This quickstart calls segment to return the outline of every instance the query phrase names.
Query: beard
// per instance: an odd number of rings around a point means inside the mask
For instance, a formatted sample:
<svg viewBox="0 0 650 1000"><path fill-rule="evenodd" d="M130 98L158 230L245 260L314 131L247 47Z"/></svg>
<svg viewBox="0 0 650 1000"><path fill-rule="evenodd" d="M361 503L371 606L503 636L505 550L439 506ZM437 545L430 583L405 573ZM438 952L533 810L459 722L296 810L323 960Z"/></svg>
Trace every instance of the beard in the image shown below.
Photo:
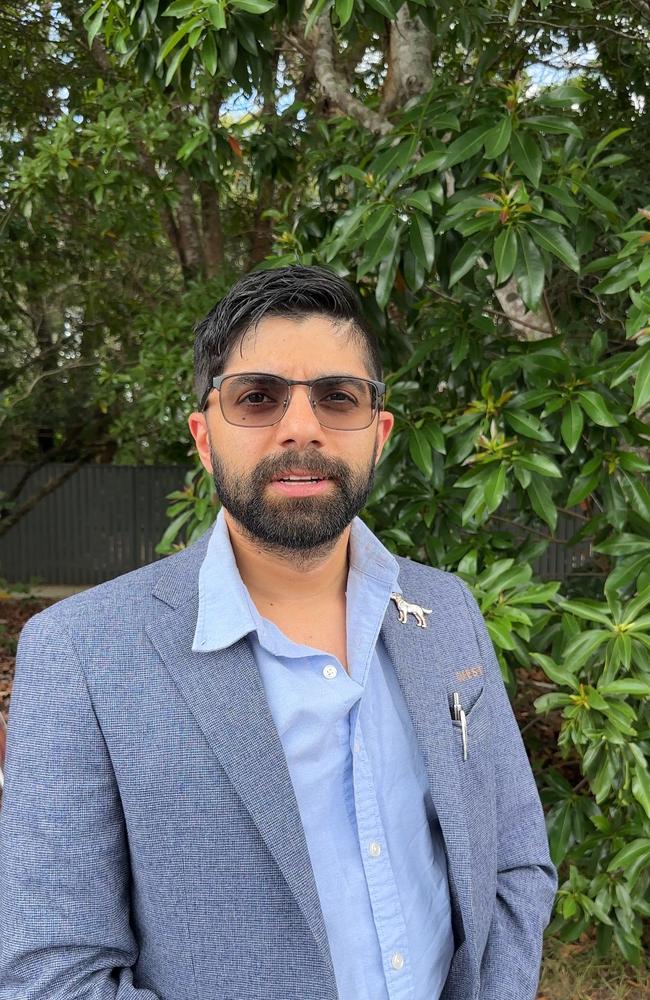
<svg viewBox="0 0 650 1000"><path fill-rule="evenodd" d="M370 465L356 472L344 461L328 458L313 452L302 455L294 451L264 458L247 474L229 472L210 447L215 489L220 502L251 540L278 554L314 555L327 552L366 504L374 483L376 448ZM289 472L293 468L298 468L319 477L332 479L332 484L325 495L295 497L281 496L268 498L267 485L281 474Z"/></svg>

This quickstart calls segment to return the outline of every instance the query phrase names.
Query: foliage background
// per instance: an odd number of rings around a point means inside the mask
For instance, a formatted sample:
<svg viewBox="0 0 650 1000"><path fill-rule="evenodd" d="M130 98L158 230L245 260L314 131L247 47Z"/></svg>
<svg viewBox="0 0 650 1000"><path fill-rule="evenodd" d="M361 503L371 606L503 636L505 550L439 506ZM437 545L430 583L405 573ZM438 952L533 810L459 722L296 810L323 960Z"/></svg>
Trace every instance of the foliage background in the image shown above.
<svg viewBox="0 0 650 1000"><path fill-rule="evenodd" d="M542 746L532 725L526 737L547 812L550 843L561 881L551 933L568 942L594 927L602 954L614 944L630 962L640 963L650 880L650 495L648 488L650 373L650 184L647 168L650 6L645 0L420 0L399 5L399 0L102 0L4 4L0 16L3 99L0 114L2 241L0 245L0 460L53 461L186 462L185 416L191 408L191 326L241 272L287 262L324 263L356 282L383 343L395 428L365 519L392 550L461 574L479 599L511 693L517 685L535 693L540 731L557 733L556 746ZM198 469L173 499L162 552L199 536L215 517L212 485ZM562 583L535 579L534 561L555 537L559 513L575 522L573 542L589 541L592 556ZM9 531L25 513L15 494L1 498L0 532Z"/></svg>

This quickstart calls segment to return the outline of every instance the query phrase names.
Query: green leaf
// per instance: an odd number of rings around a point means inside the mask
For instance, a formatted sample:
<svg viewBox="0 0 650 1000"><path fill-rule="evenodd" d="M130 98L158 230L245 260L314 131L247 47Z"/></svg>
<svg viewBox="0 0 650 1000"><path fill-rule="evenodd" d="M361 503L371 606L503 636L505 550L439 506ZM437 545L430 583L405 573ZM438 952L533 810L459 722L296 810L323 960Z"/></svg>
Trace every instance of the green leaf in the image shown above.
<svg viewBox="0 0 650 1000"><path fill-rule="evenodd" d="M416 210L411 226L410 239L410 244L416 256L424 266L427 272L431 270L435 256L435 242L432 228L428 219Z"/></svg>
<svg viewBox="0 0 650 1000"><path fill-rule="evenodd" d="M637 696L642 698L650 696L650 681L634 678L620 678L598 687L603 695Z"/></svg>
<svg viewBox="0 0 650 1000"><path fill-rule="evenodd" d="M589 390L578 390L577 396L583 409L589 418L599 426L608 427L618 426L619 422L610 412L602 398L596 392Z"/></svg>
<svg viewBox="0 0 650 1000"><path fill-rule="evenodd" d="M564 408L561 426L561 435L569 451L573 453L576 448L581 436L584 424L583 412L581 408L572 398Z"/></svg>
<svg viewBox="0 0 650 1000"><path fill-rule="evenodd" d="M616 205L609 199L585 182L581 181L580 186L581 190L585 193L592 204L604 212L607 216L619 217L620 213Z"/></svg>
<svg viewBox="0 0 650 1000"><path fill-rule="evenodd" d="M544 286L545 273L543 260L540 252L526 231L522 229L517 232L518 251L515 269L515 275L520 293L525 304L530 309L536 309L540 301Z"/></svg>
<svg viewBox="0 0 650 1000"><path fill-rule="evenodd" d="M650 539L631 533L620 533L616 537L610 541L601 542L594 546L595 551L610 555L622 556L631 555L636 555L642 552L646 552L650 551ZM570 506L570 499L566 502Z"/></svg>
<svg viewBox="0 0 650 1000"><path fill-rule="evenodd" d="M272 9L275 5L274 0L229 0L230 5L235 8L251 14L260 15L265 13Z"/></svg>
<svg viewBox="0 0 650 1000"><path fill-rule="evenodd" d="M517 459L520 465L532 471L551 478L563 478L562 474L556 463L552 459L538 452L520 456Z"/></svg>
<svg viewBox="0 0 650 1000"><path fill-rule="evenodd" d="M637 764L634 770L632 781L632 793L644 810L649 819L650 817L650 775L646 767L641 767Z"/></svg>
<svg viewBox="0 0 650 1000"><path fill-rule="evenodd" d="M541 696L534 700L534 706L537 713L540 714L571 704L571 695L560 693L550 693L545 695Z"/></svg>
<svg viewBox="0 0 650 1000"><path fill-rule="evenodd" d="M576 252L559 229L546 223L532 223L526 225L537 245L547 250L556 256L572 270L579 274L580 266Z"/></svg>
<svg viewBox="0 0 650 1000"><path fill-rule="evenodd" d="M495 646L502 649L509 650L514 650L516 646L511 634L511 629L508 624L503 619L495 618L486 618L486 625L491 639Z"/></svg>
<svg viewBox="0 0 650 1000"><path fill-rule="evenodd" d="M563 653L563 657L570 667L574 671L583 665L603 644L609 640L612 634L609 630L599 629L597 630L587 630L577 633L567 646Z"/></svg>
<svg viewBox="0 0 650 1000"><path fill-rule="evenodd" d="M517 252L517 242L515 230L511 228L505 228L499 234L494 243L493 253L497 274L497 280L498 284L502 284L508 280L512 273L516 262Z"/></svg>
<svg viewBox="0 0 650 1000"><path fill-rule="evenodd" d="M177 517L169 524L156 548L156 551L164 551L174 541L183 525L193 516L193 509L188 509Z"/></svg>
<svg viewBox="0 0 650 1000"><path fill-rule="evenodd" d="M210 5L207 10L207 13L212 25L218 30L222 30L226 29L225 4L225 0L220 0L220 2Z"/></svg>
<svg viewBox="0 0 650 1000"><path fill-rule="evenodd" d="M433 462L431 445L422 429L416 428L412 428L409 433L409 453L414 462L427 479L431 478L433 471Z"/></svg>
<svg viewBox="0 0 650 1000"><path fill-rule="evenodd" d="M379 267L378 277L375 292L375 296L377 303L382 310L387 304L393 289L399 260L399 245L401 228L396 228L392 245L387 255L383 259Z"/></svg>
<svg viewBox="0 0 650 1000"><path fill-rule="evenodd" d="M164 43L159 52L156 62L156 66L160 66L164 60L178 44L184 36L201 23L201 17L195 16L188 21L183 23ZM190 48L187 45L186 51Z"/></svg>
<svg viewBox="0 0 650 1000"><path fill-rule="evenodd" d="M185 44L182 48L177 51L172 60L168 68L165 78L165 86L169 85L170 82L190 48L189 44Z"/></svg>
<svg viewBox="0 0 650 1000"><path fill-rule="evenodd" d="M650 603L650 584L641 590L626 606L625 611L624 624L629 624L635 621L640 612Z"/></svg>
<svg viewBox="0 0 650 1000"><path fill-rule="evenodd" d="M638 370L635 383L634 396L632 407L633 411L639 411L650 399L650 350L648 350Z"/></svg>
<svg viewBox="0 0 650 1000"><path fill-rule="evenodd" d="M589 95L581 88L574 85L566 84L547 91L543 91L537 96L536 100L540 105L553 108L570 108L574 104L581 104L591 99Z"/></svg>
<svg viewBox="0 0 650 1000"><path fill-rule="evenodd" d="M363 236L366 241L370 239L373 235L385 226L393 214L393 206L389 204L384 204L371 210L363 226Z"/></svg>
<svg viewBox="0 0 650 1000"><path fill-rule="evenodd" d="M598 142L589 156L587 162L588 166L592 165L595 159L597 159L601 152L617 138L621 135L627 133L631 129L628 127L621 127L613 130L608 133Z"/></svg>
<svg viewBox="0 0 650 1000"><path fill-rule="evenodd" d="M572 507L583 501L586 497L591 495L596 488L600 483L602 473L600 469L595 472L587 476L577 478L567 498L566 503L568 507Z"/></svg>
<svg viewBox="0 0 650 1000"><path fill-rule="evenodd" d="M506 115L501 121L487 132L484 138L484 146L485 156L490 159L496 158L506 149L510 141L512 129L512 120L510 115Z"/></svg>
<svg viewBox="0 0 650 1000"><path fill-rule="evenodd" d="M179 17L183 17L202 5L196 0L174 0L160 15L164 17L170 16Z"/></svg>
<svg viewBox="0 0 650 1000"><path fill-rule="evenodd" d="M354 0L335 0L335 10L341 26L344 26L349 20L352 15L354 8Z"/></svg>
<svg viewBox="0 0 650 1000"><path fill-rule="evenodd" d="M542 158L540 149L533 136L524 132L517 132L513 135L510 150L511 156L519 169L531 182L536 188L539 184L542 170Z"/></svg>
<svg viewBox="0 0 650 1000"><path fill-rule="evenodd" d="M593 289L594 293L599 294L614 294L626 290L637 281L637 268L630 263L626 261L612 268L609 275L595 285Z"/></svg>
<svg viewBox="0 0 650 1000"><path fill-rule="evenodd" d="M350 164L339 164L329 171L328 178L334 180L339 178L342 176L349 176L364 183L367 183L367 175L357 166ZM383 206L387 208L391 206Z"/></svg>
<svg viewBox="0 0 650 1000"><path fill-rule="evenodd" d="M508 15L508 24L512 27L517 21L523 6L524 0L511 0L511 3Z"/></svg>
<svg viewBox="0 0 650 1000"><path fill-rule="evenodd" d="M555 531L557 521L558 513L550 491L545 481L541 477L533 476L529 485L527 492L534 510L539 516L549 527L552 533Z"/></svg>
<svg viewBox="0 0 650 1000"><path fill-rule="evenodd" d="M597 622L611 629L612 625L611 618L602 610L602 606L597 606L586 601L574 600L560 600L558 603L563 611L567 611L582 619L592 622Z"/></svg>
<svg viewBox="0 0 650 1000"><path fill-rule="evenodd" d="M477 126L460 135L448 148L444 159L440 166L445 169L467 160L477 153L483 145L486 136L491 130L491 126Z"/></svg>
<svg viewBox="0 0 650 1000"><path fill-rule="evenodd" d="M413 177L439 169L446 158L448 151L444 145L440 142L439 149L432 150L424 154L414 165L410 172L410 176Z"/></svg>
<svg viewBox="0 0 650 1000"><path fill-rule="evenodd" d="M525 410L519 409L512 409L506 408L503 412L504 417L513 429L518 433L538 441L548 442L553 441L553 437L537 417Z"/></svg>
<svg viewBox="0 0 650 1000"><path fill-rule="evenodd" d="M538 653L531 653L531 660L541 666L547 676L555 683L569 687L576 692L579 688L579 683L575 676L567 669L556 664L552 658L544 654Z"/></svg>
<svg viewBox="0 0 650 1000"><path fill-rule="evenodd" d="M368 4L385 17L390 20L393 20L396 16L394 11L387 0L367 0Z"/></svg>
<svg viewBox="0 0 650 1000"><path fill-rule="evenodd" d="M483 251L485 247L485 239L478 241L468 239L454 259L450 270L449 283L450 288L460 280L474 265L476 261Z"/></svg>
<svg viewBox="0 0 650 1000"><path fill-rule="evenodd" d="M521 121L520 126L528 128L532 128L536 131L544 132L552 134L569 134L574 135L578 138L583 138L583 132L577 124L569 119L548 115L541 115L539 116L532 116Z"/></svg>
<svg viewBox="0 0 650 1000"><path fill-rule="evenodd" d="M213 33L209 32L204 40L201 51L201 57L204 66L210 75L214 77L217 67L217 49Z"/></svg>
<svg viewBox="0 0 650 1000"><path fill-rule="evenodd" d="M500 462L490 475L484 487L484 494L487 511L491 513L498 508L504 496L506 487L506 462Z"/></svg>
<svg viewBox="0 0 650 1000"><path fill-rule="evenodd" d="M404 204L417 209L426 216L430 216L432 210L430 193L425 190L418 190L404 198Z"/></svg>
<svg viewBox="0 0 650 1000"><path fill-rule="evenodd" d="M104 19L105 13L104 9L100 8L87 26L88 45L91 46L96 36L100 29Z"/></svg>
<svg viewBox="0 0 650 1000"><path fill-rule="evenodd" d="M628 870L633 866L639 870L646 866L646 862L650 865L650 838L637 838L626 845L618 851L610 861L607 867L607 872L612 872L618 869Z"/></svg>

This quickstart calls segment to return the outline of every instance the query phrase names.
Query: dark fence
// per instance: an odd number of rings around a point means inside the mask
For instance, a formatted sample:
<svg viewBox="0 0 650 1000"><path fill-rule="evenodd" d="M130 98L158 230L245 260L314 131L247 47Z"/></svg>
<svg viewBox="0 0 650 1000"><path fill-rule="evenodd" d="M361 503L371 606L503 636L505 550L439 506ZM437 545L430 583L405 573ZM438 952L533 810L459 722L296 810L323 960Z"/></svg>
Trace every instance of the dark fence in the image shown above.
<svg viewBox="0 0 650 1000"><path fill-rule="evenodd" d="M97 584L158 559L154 549L168 525L166 494L182 487L187 468L180 466L123 466L96 464L82 466L56 490L44 498L0 539L0 576L12 583L38 578L44 584ZM552 543L535 564L536 574L549 579L563 579L580 568L589 559L589 545L571 546L561 543L573 535L579 522L561 513L555 533L558 543ZM30 496L50 479L71 467L63 464L50 464L32 475L18 498L19 502ZM0 491L9 491L27 468L18 464L0 466Z"/></svg>
<svg viewBox="0 0 650 1000"><path fill-rule="evenodd" d="M104 464L90 464L82 466L56 490L44 498L0 539L0 576L11 583L28 581L34 577L46 584L97 584L158 559L154 549L168 525L166 494L182 487L187 468L180 466L123 466ZM67 470L69 465L52 463L35 472L29 479L17 499L24 501L49 480ZM26 467L20 464L0 465L0 491L8 491L18 482Z"/></svg>

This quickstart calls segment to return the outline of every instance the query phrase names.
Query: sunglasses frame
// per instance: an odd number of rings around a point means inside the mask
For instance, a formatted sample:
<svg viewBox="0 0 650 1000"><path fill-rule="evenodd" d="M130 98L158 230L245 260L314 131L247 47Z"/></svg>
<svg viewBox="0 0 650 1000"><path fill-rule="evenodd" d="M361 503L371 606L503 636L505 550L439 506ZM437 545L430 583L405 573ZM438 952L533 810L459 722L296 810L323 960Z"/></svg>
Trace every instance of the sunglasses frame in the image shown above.
<svg viewBox="0 0 650 1000"><path fill-rule="evenodd" d="M351 431L365 429L371 425L376 415L379 411L386 391L386 384L381 381L363 378L355 375L338 375L323 376L310 380L296 380L266 372L233 372L212 377L211 387L206 391L200 410L202 413L206 408L210 392L212 388L220 391L224 381L230 378L258 376L264 378L270 378L279 379L288 386L288 395L280 416L269 424L255 425L261 427L273 426L282 420L290 404L292 396L291 392L293 385L303 385L309 387L309 401L321 425L327 429ZM331 428L322 423L314 407L312 396L312 387L319 382L344 378L354 379L370 385L375 389L374 405L370 422L362 427L348 428ZM234 426L250 428L250 425L234 423L227 418L224 411L222 398L220 393L220 408L225 421Z"/></svg>

